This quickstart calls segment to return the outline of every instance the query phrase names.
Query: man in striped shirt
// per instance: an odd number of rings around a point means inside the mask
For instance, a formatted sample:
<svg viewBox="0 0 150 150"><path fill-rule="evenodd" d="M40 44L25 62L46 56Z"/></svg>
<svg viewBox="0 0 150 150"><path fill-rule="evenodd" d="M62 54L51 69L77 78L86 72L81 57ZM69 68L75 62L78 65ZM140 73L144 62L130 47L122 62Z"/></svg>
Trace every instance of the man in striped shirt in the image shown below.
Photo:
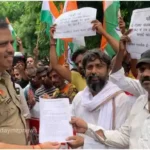
<svg viewBox="0 0 150 150"><path fill-rule="evenodd" d="M53 85L51 80L50 79L50 75L49 77L50 71L50 69L48 67L44 66L39 66L37 69L37 76L40 81L41 79L42 84L40 88L36 90L35 95L35 100L38 101L39 101L39 97L40 97L45 94L47 94L51 97L55 91L56 89Z"/></svg>

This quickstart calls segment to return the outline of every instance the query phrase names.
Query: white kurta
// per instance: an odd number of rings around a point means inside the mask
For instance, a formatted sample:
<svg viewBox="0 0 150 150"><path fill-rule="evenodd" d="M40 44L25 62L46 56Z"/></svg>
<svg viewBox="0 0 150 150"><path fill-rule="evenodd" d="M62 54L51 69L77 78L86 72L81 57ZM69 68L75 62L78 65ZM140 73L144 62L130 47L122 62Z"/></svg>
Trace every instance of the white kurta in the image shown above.
<svg viewBox="0 0 150 150"><path fill-rule="evenodd" d="M139 97L133 107L128 118L124 124L123 124L119 130L106 130L108 131L103 130L106 138L105 140L96 135L94 131L95 131L102 128L94 125L88 124L89 130L85 133L90 136L97 141L101 142L99 143L104 143L110 146L117 148L127 148L129 145L129 148L134 149L146 149L146 148L150 149L150 114L148 110L147 97L146 95L143 95Z"/></svg>
<svg viewBox="0 0 150 150"><path fill-rule="evenodd" d="M116 96L115 100L116 108L116 113L115 126L117 130L123 123L124 123L128 116L132 106L133 102L135 102L135 99L130 98L130 96L128 96L124 93L122 93L117 96ZM82 92L79 92L75 97L72 104L72 115L78 117L79 117L83 119L87 122L93 124L98 125L98 118L100 111L100 109L96 110L97 111L90 112L84 107L81 104L81 96ZM84 141L84 148L95 148L98 146L96 145L92 144L91 140L87 141ZM106 148L102 143L100 148ZM99 142L98 145L100 145ZM90 144L91 146L91 147L89 146ZM89 143L90 141L91 143Z"/></svg>
<svg viewBox="0 0 150 150"><path fill-rule="evenodd" d="M133 79L125 76L124 71L124 70L122 67L121 69L114 73L109 76L109 80L115 84L119 86L118 87L125 91L130 93L134 95L135 97L139 97L139 96L144 94L144 96L147 92L146 91L141 85L139 81L140 80Z"/></svg>

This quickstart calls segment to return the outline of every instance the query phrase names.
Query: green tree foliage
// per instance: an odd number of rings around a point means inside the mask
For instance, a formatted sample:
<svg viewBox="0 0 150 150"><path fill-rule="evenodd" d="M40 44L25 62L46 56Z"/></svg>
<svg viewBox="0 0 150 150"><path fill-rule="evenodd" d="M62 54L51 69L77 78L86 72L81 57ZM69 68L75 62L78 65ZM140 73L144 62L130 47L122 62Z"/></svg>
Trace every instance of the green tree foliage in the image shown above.
<svg viewBox="0 0 150 150"><path fill-rule="evenodd" d="M46 25L40 21L40 17L42 2L40 1L20 1L15 2L11 1L7 2L5 1L1 1L0 4L1 7L0 12L1 16L8 17L18 37L22 39L25 50L30 56L33 52L33 50L36 45L38 39L38 44L40 52L40 58L42 58L48 55L49 53L49 39L45 33ZM140 1L122 1L120 2L121 6L121 13L124 18L128 28L130 21L132 13L133 10L136 9L141 8L145 8L150 6L150 2ZM102 22L103 20L103 15L102 2L100 1L78 1L78 6L79 8L86 7L92 7L97 9L97 19ZM101 46L100 45L101 36L97 35L93 37L86 37L86 44L88 49L89 49ZM60 9L60 3L64 3L65 2L56 1L55 3L58 9Z"/></svg>
<svg viewBox="0 0 150 150"><path fill-rule="evenodd" d="M129 26L132 13L133 10L137 9L146 8L150 7L150 2L148 1L120 1L121 7L121 13L124 18L124 19L126 23L128 29L128 25Z"/></svg>

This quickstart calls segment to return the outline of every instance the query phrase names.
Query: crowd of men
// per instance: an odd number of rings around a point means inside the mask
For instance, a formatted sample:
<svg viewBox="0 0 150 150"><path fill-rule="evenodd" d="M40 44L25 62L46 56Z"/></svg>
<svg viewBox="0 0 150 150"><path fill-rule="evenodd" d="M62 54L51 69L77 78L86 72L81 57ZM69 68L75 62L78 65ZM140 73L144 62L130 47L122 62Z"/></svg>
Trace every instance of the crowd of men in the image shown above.
<svg viewBox="0 0 150 150"><path fill-rule="evenodd" d="M76 67L71 70L65 65L61 65L59 64L56 52L56 41L53 37L55 30L55 26L50 27L50 42L49 61L38 60L38 48L34 48L34 56L25 57L21 40L18 38L18 48L19 52L14 53L13 44L13 39L7 23L3 20L0 21L0 108L0 148L45 149L59 149L62 143L53 142L39 143L38 139L33 141L33 134L32 136L30 121L34 107L39 103L39 97L60 98L68 98L70 103L72 115L71 123L76 134L66 139L69 148L97 149L118 148L150 148L150 74L150 50L148 50L142 54L141 59L137 61L132 59L126 49L126 43L131 42L128 36L131 31L125 29L125 24L122 18L119 18L119 26L123 35L119 41L116 40L104 30L101 23L97 20L92 21L94 31L95 29L98 34L103 35L117 54L112 58L97 48L90 50L84 48L76 50L72 56L72 60Z"/></svg>

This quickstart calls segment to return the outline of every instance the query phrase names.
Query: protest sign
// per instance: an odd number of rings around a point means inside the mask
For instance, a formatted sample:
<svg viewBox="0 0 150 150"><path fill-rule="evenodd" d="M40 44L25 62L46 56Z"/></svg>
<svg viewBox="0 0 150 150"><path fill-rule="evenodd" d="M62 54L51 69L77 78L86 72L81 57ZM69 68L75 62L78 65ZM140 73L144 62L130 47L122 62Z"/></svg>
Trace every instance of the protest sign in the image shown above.
<svg viewBox="0 0 150 150"><path fill-rule="evenodd" d="M69 99L65 98L55 99L48 99L40 98L40 122L39 139L40 143L51 141L52 142L59 142L64 143L66 142L66 138L70 136L73 136L73 130L71 124L68 122L71 120L71 116L70 109Z"/></svg>
<svg viewBox="0 0 150 150"><path fill-rule="evenodd" d="M129 28L133 30L132 31L129 35L130 39L131 39L131 43L127 44L127 50L131 55L131 57L136 59L140 59L142 53L149 49L150 49L150 17L150 8L146 8L144 9L138 9L133 11L131 19L130 26Z"/></svg>
<svg viewBox="0 0 150 150"><path fill-rule="evenodd" d="M64 13L59 17L56 19L54 24L56 24L56 30L54 34L54 38L72 38L81 36L82 37L87 36L91 36L96 35L96 31L94 31L92 30L92 26L93 26L91 22L96 19L96 14L97 10L95 8L85 7L80 9L71 11Z"/></svg>

